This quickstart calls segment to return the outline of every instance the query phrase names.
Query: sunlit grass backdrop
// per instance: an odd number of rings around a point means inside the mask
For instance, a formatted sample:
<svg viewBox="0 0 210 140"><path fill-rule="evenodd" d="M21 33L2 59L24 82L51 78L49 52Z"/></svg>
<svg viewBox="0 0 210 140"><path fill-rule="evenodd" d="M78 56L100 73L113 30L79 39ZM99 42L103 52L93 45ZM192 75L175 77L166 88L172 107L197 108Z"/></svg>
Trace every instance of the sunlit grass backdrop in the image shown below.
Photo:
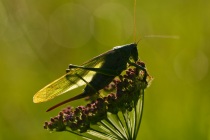
<svg viewBox="0 0 210 140"><path fill-rule="evenodd" d="M68 64L72 63L78 65L99 54L110 49L115 46L130 43L134 41L133 28L133 0L60 0L62 1L50 0L41 1L33 0L0 0L0 69L1 76L0 85L1 89L0 98L0 124L1 128L0 135L0 139L28 139L32 140L57 139L82 139L68 133L50 133L42 128L44 120L49 120L50 116L55 116L62 107L48 113L44 113L47 108L65 99L82 92L82 89L78 89L46 103L36 104L32 103L32 98L35 93L44 86L65 73L65 69L68 68ZM210 92L209 81L210 75L209 70L210 48L210 28L209 24L210 20L210 2L206 0L175 0L171 1L165 0L137 0L136 13L137 39L142 38L138 45L140 58L145 62L150 73L155 79L150 88L146 89L145 100L145 105L142 123L139 133L139 138L143 140L210 140ZM81 100L70 104L74 106L82 104Z"/></svg>

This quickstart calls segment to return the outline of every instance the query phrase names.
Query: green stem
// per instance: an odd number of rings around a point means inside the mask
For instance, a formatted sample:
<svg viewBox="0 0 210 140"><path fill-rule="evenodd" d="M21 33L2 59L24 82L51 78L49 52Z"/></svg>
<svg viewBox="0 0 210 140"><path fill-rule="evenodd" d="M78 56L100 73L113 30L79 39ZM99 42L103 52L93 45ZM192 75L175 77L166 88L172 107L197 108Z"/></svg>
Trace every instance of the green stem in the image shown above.
<svg viewBox="0 0 210 140"><path fill-rule="evenodd" d="M125 113L122 113L123 114L123 117L125 122L126 128L127 129L128 137L130 139L131 138L131 133L128 125L128 119L127 119L128 117L127 111L125 111ZM127 118L126 117L125 115L127 115ZM126 114L125 114L126 113Z"/></svg>
<svg viewBox="0 0 210 140"><path fill-rule="evenodd" d="M137 123L137 126L135 126L136 128L136 130L134 136L134 140L137 138L138 132L140 128L140 126L142 119L143 114L144 102L144 90L140 91L140 99L139 97L140 102L139 100L136 106L135 105L135 112L141 111L138 113L136 113L136 117L140 117L138 118L136 119L140 122ZM136 107L140 107L138 109Z"/></svg>
<svg viewBox="0 0 210 140"><path fill-rule="evenodd" d="M108 133L112 133L113 135L119 139L122 139L120 134L117 132L111 127L103 121L100 122L100 123L102 126L106 128L107 129L102 129ZM107 131L108 130L110 131Z"/></svg>

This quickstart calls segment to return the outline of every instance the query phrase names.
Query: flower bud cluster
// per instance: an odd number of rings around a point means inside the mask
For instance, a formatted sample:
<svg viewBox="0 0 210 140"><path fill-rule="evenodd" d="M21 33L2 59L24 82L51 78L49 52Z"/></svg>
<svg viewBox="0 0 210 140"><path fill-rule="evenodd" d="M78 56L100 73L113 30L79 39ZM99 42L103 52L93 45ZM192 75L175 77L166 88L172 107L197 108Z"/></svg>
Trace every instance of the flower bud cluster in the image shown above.
<svg viewBox="0 0 210 140"><path fill-rule="evenodd" d="M139 99L140 91L140 90L144 90L147 86L147 80L148 74L144 71L135 67L129 66L127 70L121 75L120 75L118 79L114 79L108 86L103 89L106 91L111 91L107 96L100 98L99 98L94 101L93 101L85 106L79 106L74 109L75 108L69 107L68 107L63 110L56 116L52 118L51 118L49 122L45 122L44 127L44 128L49 130L52 131L64 131L68 130L73 131L78 130L76 131L81 133L85 132L91 128L91 124L96 124L101 121L108 118L107 113L108 112L113 114L117 114L119 111L123 112L132 110L135 103ZM140 61L139 60L136 64L142 67L145 67L144 63Z"/></svg>

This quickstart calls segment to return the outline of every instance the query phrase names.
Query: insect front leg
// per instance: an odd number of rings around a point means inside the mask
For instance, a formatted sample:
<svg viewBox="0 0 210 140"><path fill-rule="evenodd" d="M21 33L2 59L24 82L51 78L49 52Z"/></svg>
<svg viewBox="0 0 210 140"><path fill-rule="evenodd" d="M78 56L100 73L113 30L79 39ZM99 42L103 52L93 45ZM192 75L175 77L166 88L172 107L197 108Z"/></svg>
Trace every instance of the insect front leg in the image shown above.
<svg viewBox="0 0 210 140"><path fill-rule="evenodd" d="M148 74L144 66L137 65L136 63L132 62L129 60L128 59L128 64L137 68L143 71L144 71L145 74L144 79L145 80L148 75Z"/></svg>
<svg viewBox="0 0 210 140"><path fill-rule="evenodd" d="M140 69L146 72L146 71L145 67L138 65L135 63L134 63L129 60L128 59L128 64L132 66L136 66L135 67Z"/></svg>

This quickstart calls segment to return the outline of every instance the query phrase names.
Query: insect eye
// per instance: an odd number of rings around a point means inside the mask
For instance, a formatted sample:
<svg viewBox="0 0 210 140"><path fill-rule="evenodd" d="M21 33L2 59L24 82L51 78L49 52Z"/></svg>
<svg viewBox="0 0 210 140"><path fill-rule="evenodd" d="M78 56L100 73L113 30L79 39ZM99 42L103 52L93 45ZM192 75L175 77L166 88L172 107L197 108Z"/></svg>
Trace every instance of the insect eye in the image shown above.
<svg viewBox="0 0 210 140"><path fill-rule="evenodd" d="M66 73L70 72L70 69L66 69Z"/></svg>
<svg viewBox="0 0 210 140"><path fill-rule="evenodd" d="M69 64L69 69L72 69L73 67L73 65L71 64Z"/></svg>

